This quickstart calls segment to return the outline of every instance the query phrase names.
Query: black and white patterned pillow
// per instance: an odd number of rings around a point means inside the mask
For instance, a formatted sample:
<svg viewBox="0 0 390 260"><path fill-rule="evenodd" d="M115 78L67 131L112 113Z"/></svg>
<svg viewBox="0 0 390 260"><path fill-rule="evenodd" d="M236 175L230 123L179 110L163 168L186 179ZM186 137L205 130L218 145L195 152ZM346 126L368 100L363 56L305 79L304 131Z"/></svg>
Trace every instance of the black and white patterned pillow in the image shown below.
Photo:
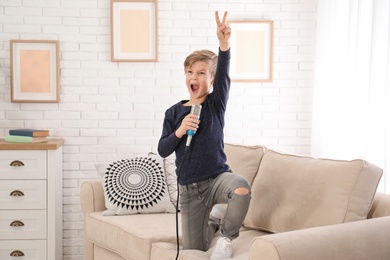
<svg viewBox="0 0 390 260"><path fill-rule="evenodd" d="M175 208L171 202L166 182L164 171L158 162L149 157L138 157L130 159L126 159L114 162L110 164L95 164L96 168L100 176L104 190L106 210L103 215L123 215L141 213L150 213L175 212Z"/></svg>

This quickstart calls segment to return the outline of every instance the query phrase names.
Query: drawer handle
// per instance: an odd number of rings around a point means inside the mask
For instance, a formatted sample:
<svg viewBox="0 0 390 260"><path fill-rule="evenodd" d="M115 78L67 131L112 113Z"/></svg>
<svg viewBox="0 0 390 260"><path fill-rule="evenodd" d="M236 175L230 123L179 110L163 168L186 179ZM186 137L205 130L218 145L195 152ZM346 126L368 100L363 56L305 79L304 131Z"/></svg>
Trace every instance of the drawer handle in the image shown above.
<svg viewBox="0 0 390 260"><path fill-rule="evenodd" d="M25 256L24 255L24 253L22 251L16 250L12 252L11 252L10 256L15 257Z"/></svg>
<svg viewBox="0 0 390 260"><path fill-rule="evenodd" d="M24 226L24 223L22 221L17 220L13 221L10 225L10 226L15 227L20 227Z"/></svg>
<svg viewBox="0 0 390 260"><path fill-rule="evenodd" d="M22 161L16 160L14 162L13 160L10 164L10 166L24 166L24 163Z"/></svg>
<svg viewBox="0 0 390 260"><path fill-rule="evenodd" d="M11 196L24 196L24 193L22 191L18 190L15 190L11 192L10 195Z"/></svg>

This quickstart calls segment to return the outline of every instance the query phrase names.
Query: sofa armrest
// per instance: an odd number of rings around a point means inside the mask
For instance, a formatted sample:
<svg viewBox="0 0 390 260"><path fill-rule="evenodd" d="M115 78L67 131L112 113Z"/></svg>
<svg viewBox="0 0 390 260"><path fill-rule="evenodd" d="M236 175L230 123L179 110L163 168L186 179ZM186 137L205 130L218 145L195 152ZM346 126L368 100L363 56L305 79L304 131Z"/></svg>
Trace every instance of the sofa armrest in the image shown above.
<svg viewBox="0 0 390 260"><path fill-rule="evenodd" d="M84 182L81 187L80 194L80 202L84 215L93 212L106 210L105 203L104 195L104 191L100 180L96 179L97 180L92 180Z"/></svg>
<svg viewBox="0 0 390 260"><path fill-rule="evenodd" d="M100 211L104 211L106 209L105 206L104 191L100 179L96 179L94 180L85 181L82 185L80 191L80 202L81 206L84 216L84 221L88 220L87 219L87 215L92 212ZM84 248L84 260L94 260L94 247L93 243L88 240L86 234L86 226L84 223L84 231L85 233L84 237L85 241Z"/></svg>
<svg viewBox="0 0 390 260"><path fill-rule="evenodd" d="M314 259L318 260L341 259L361 260L370 259L382 260L389 259L390 252L390 248L387 241L390 241L390 217L383 217L334 225L313 228L263 236L255 238L252 242L250 249L249 260L256 260L262 259L273 260L297 260L295 259L305 260Z"/></svg>
<svg viewBox="0 0 390 260"><path fill-rule="evenodd" d="M375 218L387 216L390 216L390 195L379 192L378 191L375 195L371 209L368 215L368 218Z"/></svg>

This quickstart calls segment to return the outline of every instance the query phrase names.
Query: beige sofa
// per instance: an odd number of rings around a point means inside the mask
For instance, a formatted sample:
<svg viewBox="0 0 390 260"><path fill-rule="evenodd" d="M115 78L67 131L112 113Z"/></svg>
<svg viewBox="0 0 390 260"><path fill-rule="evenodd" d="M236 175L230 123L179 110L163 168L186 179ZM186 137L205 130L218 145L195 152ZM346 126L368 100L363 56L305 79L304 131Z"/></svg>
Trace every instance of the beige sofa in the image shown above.
<svg viewBox="0 0 390 260"><path fill-rule="evenodd" d="M375 192L383 171L374 165L362 160L345 161L313 158L281 153L261 146L249 146L226 144L225 149L229 164L235 173L240 174L249 180L252 185L252 200L239 237L233 243L234 250L233 259L264 259L268 260L279 259L287 260L322 259L354 259L390 259L390 195ZM169 213L139 214L119 216L102 216L105 209L104 192L100 180L91 180L83 183L81 190L81 204L84 215L85 227L85 260L104 260L135 259L144 260L148 259L173 260L176 255L175 214ZM208 252L193 250L181 250L179 259L209 259L218 235L217 233Z"/></svg>

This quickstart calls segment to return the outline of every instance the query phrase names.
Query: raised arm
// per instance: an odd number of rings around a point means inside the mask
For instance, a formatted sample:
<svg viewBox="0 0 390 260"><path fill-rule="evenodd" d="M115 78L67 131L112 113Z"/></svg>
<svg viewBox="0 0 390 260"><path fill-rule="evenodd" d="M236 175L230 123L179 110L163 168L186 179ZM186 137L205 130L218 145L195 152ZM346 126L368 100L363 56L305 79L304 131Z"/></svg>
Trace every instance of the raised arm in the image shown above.
<svg viewBox="0 0 390 260"><path fill-rule="evenodd" d="M215 15L215 16L217 27L217 35L219 42L219 46L222 52L223 51L227 51L230 47L230 41L231 31L230 27L227 26L227 12L225 11L221 23L218 12L216 10Z"/></svg>

